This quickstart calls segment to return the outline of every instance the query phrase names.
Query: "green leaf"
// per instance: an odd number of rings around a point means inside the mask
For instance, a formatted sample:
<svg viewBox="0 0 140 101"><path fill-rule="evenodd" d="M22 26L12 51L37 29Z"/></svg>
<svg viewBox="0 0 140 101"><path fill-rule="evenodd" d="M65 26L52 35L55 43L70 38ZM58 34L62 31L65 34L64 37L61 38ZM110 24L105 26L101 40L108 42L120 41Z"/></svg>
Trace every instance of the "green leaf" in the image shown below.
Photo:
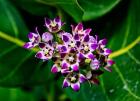
<svg viewBox="0 0 140 101"><path fill-rule="evenodd" d="M50 14L51 12L49 10L53 11L50 8L50 6L56 8L60 10L60 9L64 11L70 15L76 22L79 22L83 20L85 21L93 19L95 19L102 16L112 10L120 1L121 0L110 0L106 1L102 0L29 0L31 1L27 0L15 0L13 1L17 3L16 4L20 6L26 10L34 14L35 14L39 15L44 14L44 15L49 13ZM57 13L59 14L59 12L54 12Z"/></svg>
<svg viewBox="0 0 140 101"><path fill-rule="evenodd" d="M119 51L120 53L116 55L113 56L114 61L115 59L116 64L112 67L113 71L112 73L106 72L100 77L100 82L102 83L98 86L93 85L92 87L89 87L89 84L82 84L81 86L81 90L77 93L78 92L74 92L69 88L65 90L65 91L70 99L71 98L74 101L121 101L140 101L140 90L139 92L140 86L140 59L139 55L140 45L140 28L139 30L140 24L140 17L139 13L140 7L140 0L130 1L130 6L128 10L129 10L126 17L121 23L120 25L118 24L117 28L114 29L117 29L113 31L113 35L110 39L109 42L109 46L113 51ZM130 45L135 45L134 47L128 48L128 46L132 46ZM123 52L124 50L125 48L125 53ZM113 53L116 54L115 52ZM119 54L122 53L124 54Z"/></svg>
<svg viewBox="0 0 140 101"><path fill-rule="evenodd" d="M22 48L23 45L26 38L26 42L27 40L27 33L28 31L19 13L15 8L16 7L12 6L10 2L7 1L9 0L0 0L0 24L0 67L0 86L6 86L10 87L14 86L31 85L41 84L46 82L51 76L49 75L50 71L51 62L47 63L48 62L44 63L34 58L34 56L33 52L27 50Z"/></svg>
<svg viewBox="0 0 140 101"><path fill-rule="evenodd" d="M14 88L10 89L6 88L0 88L0 97L2 101L36 101L35 98L34 94L32 93L28 93L24 92L20 89L16 89Z"/></svg>
<svg viewBox="0 0 140 101"><path fill-rule="evenodd" d="M83 9L84 13L82 19L85 21L93 19L95 19L102 16L112 10L120 1L121 0L106 0L108 1L102 0L78 0L79 4L78 4L81 9Z"/></svg>

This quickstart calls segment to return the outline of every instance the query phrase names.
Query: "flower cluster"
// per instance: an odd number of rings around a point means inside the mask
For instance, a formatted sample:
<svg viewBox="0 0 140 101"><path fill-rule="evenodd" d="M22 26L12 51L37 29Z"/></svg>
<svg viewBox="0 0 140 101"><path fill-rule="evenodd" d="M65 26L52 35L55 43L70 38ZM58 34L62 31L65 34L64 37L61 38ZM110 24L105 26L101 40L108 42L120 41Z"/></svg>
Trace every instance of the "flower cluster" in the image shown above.
<svg viewBox="0 0 140 101"><path fill-rule="evenodd" d="M79 91L80 87L80 84L86 82L86 81L90 82L94 84L99 84L99 80L96 78L103 73L103 69L107 70L107 71L111 72L111 68L110 68L114 63L114 61L108 58L112 51L110 49L106 48L107 40L105 39L99 40L98 36L96 34L94 37L90 35L91 29L92 28L84 29L82 23L80 23L76 26L71 25L72 29L72 32L70 33L63 30L62 31L62 26L65 24L59 19L61 18L57 17L56 18L52 20L48 19L45 19L45 25L48 30L47 32L44 32L41 36L38 32L36 28L36 33L29 32L28 37L30 41L30 42L25 43L24 48L30 49L36 46L38 46L40 50L36 53L35 57L41 59L45 61L52 59L54 64L53 65L51 69L51 73L56 73L60 72L64 78L63 85L62 87L65 88L71 86L71 88L75 91Z"/></svg>

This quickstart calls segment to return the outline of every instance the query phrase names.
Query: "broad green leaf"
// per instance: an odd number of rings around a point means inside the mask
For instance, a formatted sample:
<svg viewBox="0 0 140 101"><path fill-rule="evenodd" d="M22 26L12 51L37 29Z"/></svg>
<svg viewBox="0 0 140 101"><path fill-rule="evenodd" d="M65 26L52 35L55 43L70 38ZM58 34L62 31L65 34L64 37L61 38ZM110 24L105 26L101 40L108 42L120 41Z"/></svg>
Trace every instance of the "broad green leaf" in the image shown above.
<svg viewBox="0 0 140 101"><path fill-rule="evenodd" d="M98 17L102 16L112 10L120 1L121 0L107 0L109 1L101 0L29 0L31 1L27 0L15 0L13 1L17 3L16 4L21 6L23 8L32 13L34 13L38 15L42 14L46 14L50 13L50 8L49 8L50 6L58 9L58 12L54 12L53 10L53 13L58 13L59 15L59 11L61 8L61 10L66 12L67 13L77 22L84 20L85 21L98 18Z"/></svg>
<svg viewBox="0 0 140 101"><path fill-rule="evenodd" d="M69 88L65 90L69 98L70 98L74 101L140 101L140 90L139 92L140 86L140 59L139 55L140 47L140 28L139 30L140 24L140 17L139 13L140 7L140 1L138 0L134 0L136 1L131 1L126 18L121 22L121 24L117 26L116 30L113 31L113 35L111 39L110 37L109 44L108 48L109 46L113 51L117 51L112 54L112 58L115 60L116 64L112 67L113 71L112 73L106 72L100 77L101 84L98 86L93 85L91 88L88 83L86 84L82 84L81 86L81 90L77 93L74 92Z"/></svg>
<svg viewBox="0 0 140 101"><path fill-rule="evenodd" d="M25 38L27 42L27 33L28 31L19 13L15 8L16 7L12 6L10 2L7 1L9 0L0 0L0 54L0 86L6 86L10 87L14 86L31 85L41 84L46 82L48 78L51 78L49 74L50 72L51 61L50 63L44 63L34 58L35 53L34 55L32 52L22 48L23 43L24 45Z"/></svg>
<svg viewBox="0 0 140 101"><path fill-rule="evenodd" d="M120 1L121 0L106 0L108 1L104 0L78 0L77 3L78 6L79 4L79 7L83 10L84 14L83 13L82 19L85 21L93 19L95 19L102 16L112 10Z"/></svg>

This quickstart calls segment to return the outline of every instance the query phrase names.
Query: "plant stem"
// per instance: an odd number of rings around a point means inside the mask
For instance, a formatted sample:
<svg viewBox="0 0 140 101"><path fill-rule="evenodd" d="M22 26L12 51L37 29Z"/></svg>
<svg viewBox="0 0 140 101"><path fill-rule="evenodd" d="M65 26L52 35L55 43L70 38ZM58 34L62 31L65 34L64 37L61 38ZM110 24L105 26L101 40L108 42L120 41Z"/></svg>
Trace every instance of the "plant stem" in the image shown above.
<svg viewBox="0 0 140 101"><path fill-rule="evenodd" d="M5 33L0 31L0 37L13 43L21 47L24 47L22 46L26 43L24 41L17 39L19 38L12 37ZM33 51L36 52L39 50L37 48L32 48L34 49L30 49Z"/></svg>
<svg viewBox="0 0 140 101"><path fill-rule="evenodd" d="M140 42L140 36L130 44L127 46L114 52L108 57L113 58L114 58L123 54L127 52L134 47L134 46Z"/></svg>
<svg viewBox="0 0 140 101"><path fill-rule="evenodd" d="M123 54L127 52L131 49L137 44L140 42L140 36L137 36L139 37L127 46L114 52L108 57L113 58L114 58ZM25 42L17 38L12 37L5 33L0 31L0 37L11 42L16 44L17 45L21 47L24 47L22 46L26 43ZM36 52L39 50L36 48L31 49L32 51Z"/></svg>

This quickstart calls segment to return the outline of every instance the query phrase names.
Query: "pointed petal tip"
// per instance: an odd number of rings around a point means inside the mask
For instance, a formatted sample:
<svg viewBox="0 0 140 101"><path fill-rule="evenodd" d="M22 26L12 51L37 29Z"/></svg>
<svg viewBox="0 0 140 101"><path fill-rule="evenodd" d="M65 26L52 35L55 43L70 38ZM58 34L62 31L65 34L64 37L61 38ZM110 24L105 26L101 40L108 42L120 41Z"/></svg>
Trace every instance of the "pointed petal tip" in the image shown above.
<svg viewBox="0 0 140 101"><path fill-rule="evenodd" d="M80 21L80 23L78 23L77 27L76 25L77 30L83 30L83 25Z"/></svg>
<svg viewBox="0 0 140 101"><path fill-rule="evenodd" d="M62 88L66 88L70 86L70 84L65 78L63 82Z"/></svg>
<svg viewBox="0 0 140 101"><path fill-rule="evenodd" d="M57 73L58 71L58 67L57 67L54 65L51 69L52 74L53 73Z"/></svg>
<svg viewBox="0 0 140 101"><path fill-rule="evenodd" d="M77 92L80 90L80 83L79 82L71 84L72 89Z"/></svg>
<svg viewBox="0 0 140 101"><path fill-rule="evenodd" d="M80 71L79 70L79 66L76 64L75 64L71 66L72 70L76 72Z"/></svg>
<svg viewBox="0 0 140 101"><path fill-rule="evenodd" d="M50 19L46 17L45 19L44 17L45 21L45 25L49 25L51 22L51 20Z"/></svg>
<svg viewBox="0 0 140 101"><path fill-rule="evenodd" d="M35 57L40 59L44 56L43 55L41 52L37 52L39 53L36 53Z"/></svg>
<svg viewBox="0 0 140 101"><path fill-rule="evenodd" d="M84 75L80 74L80 78L79 79L80 83L85 83L83 82L87 81L87 79Z"/></svg>
<svg viewBox="0 0 140 101"><path fill-rule="evenodd" d="M23 47L23 48L28 49L30 49L34 47L33 43L32 42L28 42L24 44Z"/></svg>
<svg viewBox="0 0 140 101"><path fill-rule="evenodd" d="M55 22L57 22L57 23L61 21L59 16L58 15L55 19L54 17Z"/></svg>

